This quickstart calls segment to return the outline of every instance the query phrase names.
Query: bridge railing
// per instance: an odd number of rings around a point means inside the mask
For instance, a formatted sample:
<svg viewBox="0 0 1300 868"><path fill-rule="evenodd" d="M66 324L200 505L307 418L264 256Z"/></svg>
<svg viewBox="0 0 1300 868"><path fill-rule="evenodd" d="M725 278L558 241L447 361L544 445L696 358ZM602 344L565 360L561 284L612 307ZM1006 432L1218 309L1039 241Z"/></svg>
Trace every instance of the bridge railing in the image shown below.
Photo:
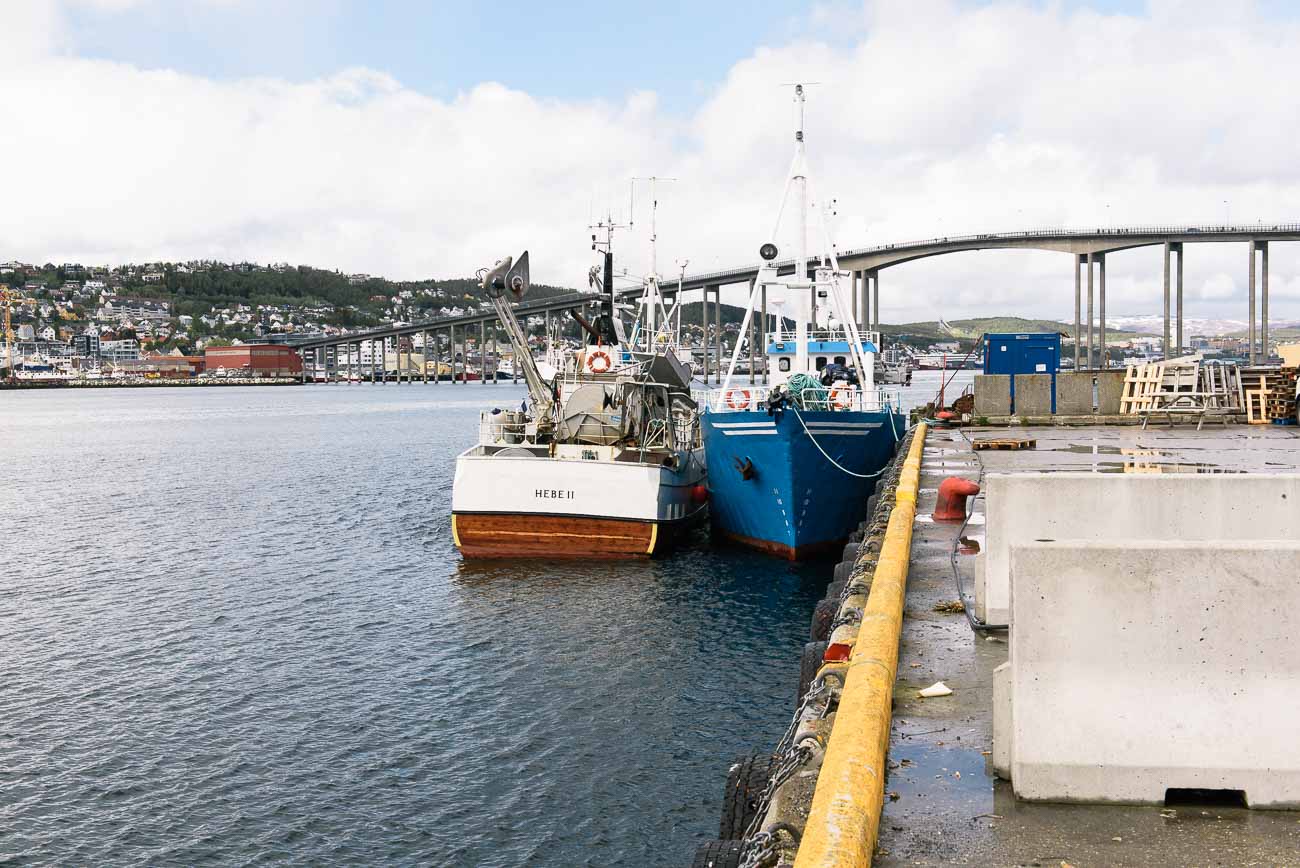
<svg viewBox="0 0 1300 868"><path fill-rule="evenodd" d="M1246 225L1163 225L1083 228L1075 227L1044 228L1018 231L968 234L936 237L837 251L836 255L840 259L913 248L921 248L944 244L960 244L986 240L1015 240L1108 237L1143 237L1169 235L1245 235L1267 233L1300 233L1300 223L1256 224ZM693 283L707 282L711 279L727 277L749 270L757 270L756 266L741 267L685 276L687 281ZM797 261L793 258L774 261L778 268L793 266Z"/></svg>

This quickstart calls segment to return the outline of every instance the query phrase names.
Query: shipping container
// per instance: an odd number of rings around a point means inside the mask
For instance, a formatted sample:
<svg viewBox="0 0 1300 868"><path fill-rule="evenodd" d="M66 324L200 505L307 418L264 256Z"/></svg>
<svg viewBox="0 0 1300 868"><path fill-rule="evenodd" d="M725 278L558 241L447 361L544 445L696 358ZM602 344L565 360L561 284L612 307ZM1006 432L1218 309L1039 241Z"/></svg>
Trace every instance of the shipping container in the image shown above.
<svg viewBox="0 0 1300 868"><path fill-rule="evenodd" d="M1011 411L1015 413L1015 375L1020 374L1051 374L1051 412L1056 413L1056 389L1060 358L1061 336L1057 333L990 333L984 335L984 374L1010 374Z"/></svg>

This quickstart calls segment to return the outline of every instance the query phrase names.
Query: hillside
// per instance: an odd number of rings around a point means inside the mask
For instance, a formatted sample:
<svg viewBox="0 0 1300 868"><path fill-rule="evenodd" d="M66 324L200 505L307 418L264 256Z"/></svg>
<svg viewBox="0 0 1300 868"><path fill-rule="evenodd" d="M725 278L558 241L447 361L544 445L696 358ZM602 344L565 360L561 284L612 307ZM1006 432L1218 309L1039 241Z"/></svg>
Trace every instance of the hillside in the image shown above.
<svg viewBox="0 0 1300 868"><path fill-rule="evenodd" d="M927 341L948 340L970 341L977 340L985 333L1054 332L1062 334L1067 341L1072 334L1074 325L1051 320L1003 316L945 321L950 328L945 330L939 321L925 321L895 325L882 324L882 331L888 337L907 338ZM1107 334L1108 340L1127 340L1141 335L1137 332L1109 328Z"/></svg>

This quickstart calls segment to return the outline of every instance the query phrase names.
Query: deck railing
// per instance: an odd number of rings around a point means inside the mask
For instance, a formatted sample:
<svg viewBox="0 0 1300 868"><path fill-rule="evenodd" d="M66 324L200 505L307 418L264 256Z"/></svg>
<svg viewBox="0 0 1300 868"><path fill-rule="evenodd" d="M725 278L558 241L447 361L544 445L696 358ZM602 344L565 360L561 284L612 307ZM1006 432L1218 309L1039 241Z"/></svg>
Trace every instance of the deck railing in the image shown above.
<svg viewBox="0 0 1300 868"><path fill-rule="evenodd" d="M886 411L901 412L901 390L893 388L877 388L864 391L855 387L827 388L824 401L817 401L815 406L805 406L805 410L831 411L882 412ZM736 412L765 410L771 389L761 386L734 386L726 389L698 390L692 395L701 406L706 406L710 412Z"/></svg>

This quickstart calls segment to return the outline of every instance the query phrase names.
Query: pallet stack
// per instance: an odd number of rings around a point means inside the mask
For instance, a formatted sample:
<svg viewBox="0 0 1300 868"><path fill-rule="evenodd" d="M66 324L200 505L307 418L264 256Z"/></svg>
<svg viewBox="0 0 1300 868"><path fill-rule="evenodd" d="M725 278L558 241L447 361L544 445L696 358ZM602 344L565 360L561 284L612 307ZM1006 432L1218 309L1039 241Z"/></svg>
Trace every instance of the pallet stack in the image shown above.
<svg viewBox="0 0 1300 868"><path fill-rule="evenodd" d="M1242 372L1242 386L1247 414L1247 421L1253 424L1294 424L1297 416L1296 390L1297 367L1284 367L1280 369L1249 369Z"/></svg>
<svg viewBox="0 0 1300 868"><path fill-rule="evenodd" d="M1132 364L1127 367L1124 386L1120 401L1120 414L1137 415L1202 397L1201 355L1197 354L1159 362L1144 364Z"/></svg>

